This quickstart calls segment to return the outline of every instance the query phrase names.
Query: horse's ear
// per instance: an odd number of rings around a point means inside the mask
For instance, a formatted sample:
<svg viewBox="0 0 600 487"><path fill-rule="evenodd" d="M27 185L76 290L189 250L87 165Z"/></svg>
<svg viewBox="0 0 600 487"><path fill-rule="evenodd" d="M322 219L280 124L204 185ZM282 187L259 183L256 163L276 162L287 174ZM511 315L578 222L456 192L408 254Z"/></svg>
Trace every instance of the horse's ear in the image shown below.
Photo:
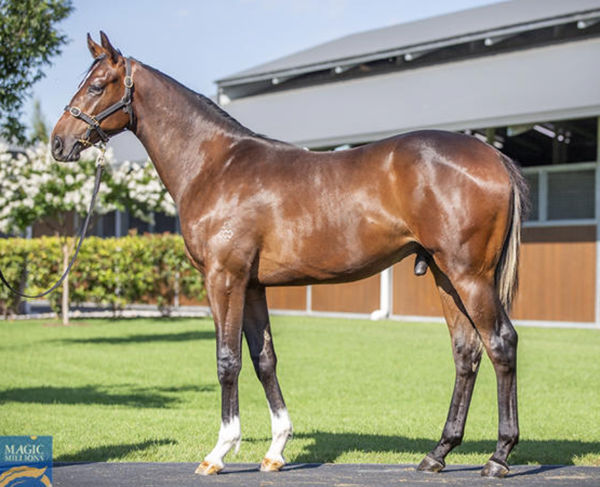
<svg viewBox="0 0 600 487"><path fill-rule="evenodd" d="M101 46L94 41L89 33L87 35L87 40L88 48L91 54L94 59L98 57L103 54L104 51Z"/></svg>
<svg viewBox="0 0 600 487"><path fill-rule="evenodd" d="M117 63L121 54L118 50L113 47L108 38L106 34L102 31L100 31L101 42L102 46L108 54L113 63Z"/></svg>

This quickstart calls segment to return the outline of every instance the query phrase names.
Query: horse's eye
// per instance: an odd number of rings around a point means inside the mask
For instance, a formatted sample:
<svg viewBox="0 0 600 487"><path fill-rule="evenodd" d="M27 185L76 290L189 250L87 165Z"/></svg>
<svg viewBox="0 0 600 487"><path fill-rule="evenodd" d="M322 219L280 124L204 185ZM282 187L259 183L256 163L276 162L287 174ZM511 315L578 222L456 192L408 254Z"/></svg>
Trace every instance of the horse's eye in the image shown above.
<svg viewBox="0 0 600 487"><path fill-rule="evenodd" d="M101 94L103 90L103 87L99 85L95 84L93 84L88 87L88 91L90 94L97 95Z"/></svg>

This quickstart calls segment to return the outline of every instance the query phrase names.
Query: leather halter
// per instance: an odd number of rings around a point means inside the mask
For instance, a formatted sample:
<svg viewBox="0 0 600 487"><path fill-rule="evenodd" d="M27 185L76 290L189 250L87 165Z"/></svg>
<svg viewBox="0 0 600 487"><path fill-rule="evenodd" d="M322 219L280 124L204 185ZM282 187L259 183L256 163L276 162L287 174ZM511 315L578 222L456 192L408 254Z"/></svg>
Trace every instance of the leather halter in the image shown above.
<svg viewBox="0 0 600 487"><path fill-rule="evenodd" d="M132 95L134 83L132 77L131 59L126 57L126 74L124 80L125 92L123 97L117 102L107 108L96 115L89 115L85 113L79 108L75 106L66 106L65 111L69 112L72 116L85 122L88 126L87 130L83 138L78 140L86 146L93 145L90 141L90 136L94 130L103 142L107 143L109 138L105 131L100 127L100 123L105 119L117 111L122 109L129 114L129 128L133 127L134 119L132 105Z"/></svg>

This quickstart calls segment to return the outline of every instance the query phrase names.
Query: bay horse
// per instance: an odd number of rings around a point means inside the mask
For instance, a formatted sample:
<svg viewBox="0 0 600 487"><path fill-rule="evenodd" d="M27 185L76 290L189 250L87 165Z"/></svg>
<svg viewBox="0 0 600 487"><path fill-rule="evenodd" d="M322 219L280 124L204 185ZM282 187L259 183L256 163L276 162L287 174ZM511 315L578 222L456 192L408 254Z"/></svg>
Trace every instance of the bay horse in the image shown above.
<svg viewBox="0 0 600 487"><path fill-rule="evenodd" d="M518 440L516 365L517 335L507 313L516 288L522 211L526 198L526 185L516 165L494 148L468 135L432 130L412 132L344 151L314 152L257 134L240 124L209 99L194 92L159 71L120 53L101 31L101 45L87 38L94 62L53 131L50 144L55 160L77 161L82 150L127 129L140 139L177 206L187 256L203 275L216 331L217 373L222 395L221 427L216 445L195 471L203 475L221 472L225 455L241 441L238 399L238 377L241 367L242 333L246 339L255 370L264 388L272 420L272 442L260 466L263 471L278 471L285 463L282 452L293 429L278 382L265 290L269 286L348 282L376 274L410 254L417 254L416 274L432 269L451 337L456 376L450 408L440 441L416 468L436 473L445 467L444 457L462 441L466 418L483 348L491 359L497 378L499 422L497 448L480 473L501 478L508 473L507 457Z"/></svg>

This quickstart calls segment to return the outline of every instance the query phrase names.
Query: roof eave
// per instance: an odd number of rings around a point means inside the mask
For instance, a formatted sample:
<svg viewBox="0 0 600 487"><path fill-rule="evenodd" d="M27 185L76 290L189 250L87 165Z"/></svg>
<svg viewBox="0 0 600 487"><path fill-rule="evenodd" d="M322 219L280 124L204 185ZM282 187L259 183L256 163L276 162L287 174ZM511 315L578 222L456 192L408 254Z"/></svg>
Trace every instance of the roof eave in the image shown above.
<svg viewBox="0 0 600 487"><path fill-rule="evenodd" d="M246 76L233 76L220 79L215 81L218 86L223 88L268 80L275 78L294 77L312 72L333 69L339 66L356 65L383 59L439 49L453 45L461 44L491 38L516 35L525 32L570 23L600 18L600 9L594 9L576 13L543 19L538 21L522 23L495 29L470 33L418 44L410 45L371 53L358 56L334 59L320 63L309 64L288 69L268 71Z"/></svg>

